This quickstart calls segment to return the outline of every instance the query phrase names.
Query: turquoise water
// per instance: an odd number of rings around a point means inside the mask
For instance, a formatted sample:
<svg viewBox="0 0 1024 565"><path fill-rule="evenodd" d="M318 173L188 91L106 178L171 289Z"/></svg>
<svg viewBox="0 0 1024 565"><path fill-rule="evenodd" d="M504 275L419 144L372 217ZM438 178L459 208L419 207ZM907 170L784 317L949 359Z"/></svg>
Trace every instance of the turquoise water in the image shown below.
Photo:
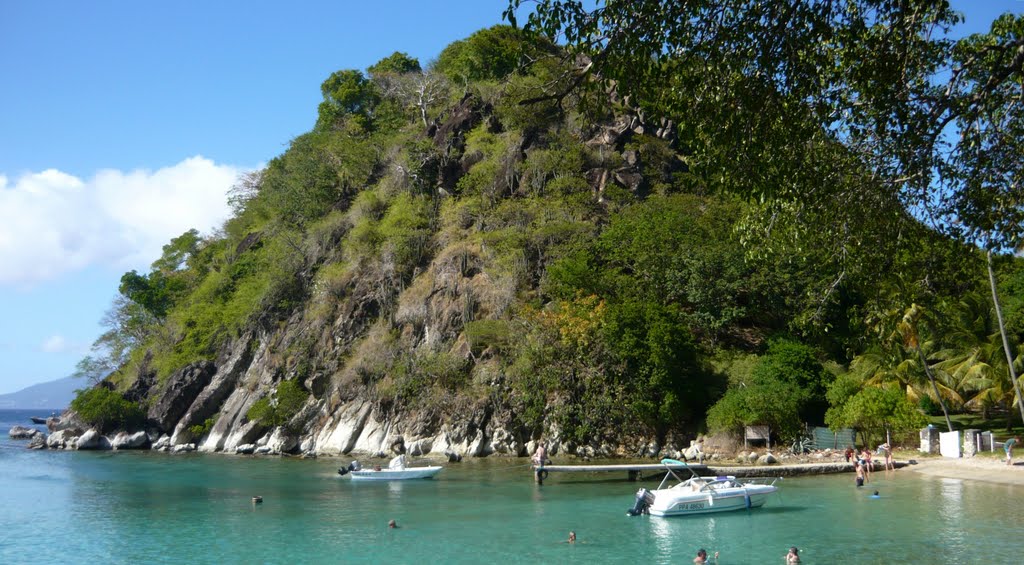
<svg viewBox="0 0 1024 565"><path fill-rule="evenodd" d="M610 475L552 476L541 488L531 482L524 460L484 459L449 465L435 480L387 483L354 483L335 472L347 459L323 458L315 460L129 452L121 453L30 451L7 437L12 412L0 413L0 563L487 563L588 562L611 563L690 563L698 547L721 552L721 564L780 563L789 545L799 545L804 563L1016 563L1018 544L1005 542L1018 536L1024 491L1019 487L927 478L905 471L876 475L868 488L881 490L882 499L868 499L869 490L854 489L852 476L788 479L763 509L710 516L665 519L625 516L638 485ZM573 546L562 542L573 529L580 540ZM264 504L253 506L251 496L263 496ZM401 527L389 531L387 520L395 519Z"/></svg>

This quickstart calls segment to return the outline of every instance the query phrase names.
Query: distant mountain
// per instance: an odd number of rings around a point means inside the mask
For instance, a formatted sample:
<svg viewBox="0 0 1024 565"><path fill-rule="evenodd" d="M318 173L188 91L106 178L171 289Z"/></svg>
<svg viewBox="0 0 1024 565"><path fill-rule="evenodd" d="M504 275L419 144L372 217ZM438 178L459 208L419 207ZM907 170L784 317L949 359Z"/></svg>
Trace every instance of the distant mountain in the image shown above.
<svg viewBox="0 0 1024 565"><path fill-rule="evenodd" d="M62 409L68 407L75 395L73 391L89 386L84 378L67 377L61 379L33 385L13 393L0 395L0 409Z"/></svg>

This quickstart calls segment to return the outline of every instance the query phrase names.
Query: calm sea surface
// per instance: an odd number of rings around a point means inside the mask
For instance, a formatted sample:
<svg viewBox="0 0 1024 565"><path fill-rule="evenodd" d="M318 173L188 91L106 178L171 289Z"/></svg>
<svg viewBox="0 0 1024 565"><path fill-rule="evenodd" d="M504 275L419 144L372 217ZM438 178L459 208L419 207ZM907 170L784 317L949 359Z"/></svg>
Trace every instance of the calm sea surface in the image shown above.
<svg viewBox="0 0 1024 565"><path fill-rule="evenodd" d="M869 490L854 489L852 476L788 479L764 508L712 516L667 519L625 516L638 485L613 475L553 476L541 488L533 484L524 460L484 459L449 465L435 480L375 484L355 483L336 474L336 468L350 459L322 458L315 460L127 452L31 451L7 436L10 425L31 425L27 416L47 413L0 410L0 563L472 563L690 563L698 547L721 552L720 564L780 563L789 545L800 546L803 563L1017 563L1024 489L1017 487L921 477L911 472L877 473L869 488L881 490L882 499L868 499ZM580 540L574 545L563 543L572 529ZM250 498L259 495L266 502L254 507ZM387 520L395 519L401 527L389 531Z"/></svg>

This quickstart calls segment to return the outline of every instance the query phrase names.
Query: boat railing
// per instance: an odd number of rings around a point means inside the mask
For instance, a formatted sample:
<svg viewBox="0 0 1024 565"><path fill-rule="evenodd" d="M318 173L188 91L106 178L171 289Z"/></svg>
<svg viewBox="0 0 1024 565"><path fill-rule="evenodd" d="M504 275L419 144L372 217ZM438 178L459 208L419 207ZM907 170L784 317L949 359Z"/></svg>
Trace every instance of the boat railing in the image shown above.
<svg viewBox="0 0 1024 565"><path fill-rule="evenodd" d="M712 479L707 479L698 491L703 492L707 490L714 490L721 487L723 484L732 487L740 488L750 485L763 485L774 486L775 482L782 479L782 477L757 477L737 479L736 477L728 476L719 476Z"/></svg>

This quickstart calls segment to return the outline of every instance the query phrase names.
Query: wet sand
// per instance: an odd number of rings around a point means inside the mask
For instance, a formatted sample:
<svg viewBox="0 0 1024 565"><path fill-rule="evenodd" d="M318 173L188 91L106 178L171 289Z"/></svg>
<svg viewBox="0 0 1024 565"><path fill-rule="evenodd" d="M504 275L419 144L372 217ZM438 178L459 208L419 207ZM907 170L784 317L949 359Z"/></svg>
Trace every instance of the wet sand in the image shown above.
<svg viewBox="0 0 1024 565"><path fill-rule="evenodd" d="M1014 465L1008 466L1003 460L986 457L964 458L959 459L947 458L927 458L917 459L917 464L905 467L903 471L909 471L931 476L971 480L1010 485L1024 486L1024 457L1017 455L1014 459Z"/></svg>

